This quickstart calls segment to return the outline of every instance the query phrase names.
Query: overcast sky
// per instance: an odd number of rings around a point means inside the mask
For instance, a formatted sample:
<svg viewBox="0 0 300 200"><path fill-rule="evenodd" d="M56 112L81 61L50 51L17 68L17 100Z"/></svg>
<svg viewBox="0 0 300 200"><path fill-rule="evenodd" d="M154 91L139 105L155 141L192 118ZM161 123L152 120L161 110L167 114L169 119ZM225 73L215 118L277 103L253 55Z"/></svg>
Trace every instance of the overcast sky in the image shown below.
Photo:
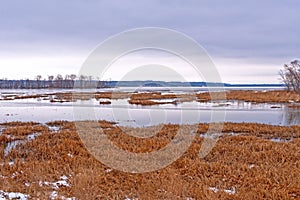
<svg viewBox="0 0 300 200"><path fill-rule="evenodd" d="M45 77L52 74L77 74L81 66L91 51L104 40L113 35L132 28L149 27L162 27L176 30L190 36L206 49L217 67L224 82L237 83L279 83L278 71L282 65L300 57L300 0L288 0L284 1L270 0L259 1L253 0L222 0L216 1L212 0L202 1L198 0L192 1L166 0L109 0L105 1L83 0L71 0L67 1L55 0L48 1L28 0L21 1L13 0L1 1L0 12L0 61L1 71L0 78L32 78L39 73ZM190 80L196 81L192 74ZM112 74L113 79L118 79Z"/></svg>

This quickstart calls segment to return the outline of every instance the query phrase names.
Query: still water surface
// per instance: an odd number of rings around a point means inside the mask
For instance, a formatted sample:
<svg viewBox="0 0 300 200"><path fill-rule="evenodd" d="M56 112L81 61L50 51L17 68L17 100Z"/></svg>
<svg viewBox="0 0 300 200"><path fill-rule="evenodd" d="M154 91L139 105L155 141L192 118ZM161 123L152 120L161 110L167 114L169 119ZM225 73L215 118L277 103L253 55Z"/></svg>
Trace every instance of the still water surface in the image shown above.
<svg viewBox="0 0 300 200"><path fill-rule="evenodd" d="M86 101L78 101L74 103L69 102L65 103L50 103L49 101L40 99L22 99L18 100L0 101L0 122L17 121L34 121L43 123L58 120L67 120L69 121L78 120L78 113L74 116L74 107L81 107L82 112L88 112L79 117L82 120L102 120L115 121L120 125L133 126L145 126L156 125L162 123L191 124L202 122L217 122L221 120L212 118L212 113L217 115L225 112L225 121L232 122L250 122L263 123L275 125L300 125L300 109L289 108L286 104L259 104L240 101L229 101L224 103L216 102L201 103L199 102L187 102L175 105L173 104L167 104L151 106L129 105L128 99L112 100L112 105L100 105L98 100L93 99ZM20 95L53 93L59 91L47 90L0 90L0 96L12 95L16 94ZM268 90L274 88L246 88L254 90ZM118 91L132 91L132 88L119 88ZM183 88L176 88L175 92L185 92ZM205 88L194 88L199 91L205 91ZM171 91L165 90L163 91L156 88L159 91L168 93ZM147 87L139 91L148 91ZM113 89L104 89L103 91L110 91ZM107 99L102 99L99 101L104 101Z"/></svg>

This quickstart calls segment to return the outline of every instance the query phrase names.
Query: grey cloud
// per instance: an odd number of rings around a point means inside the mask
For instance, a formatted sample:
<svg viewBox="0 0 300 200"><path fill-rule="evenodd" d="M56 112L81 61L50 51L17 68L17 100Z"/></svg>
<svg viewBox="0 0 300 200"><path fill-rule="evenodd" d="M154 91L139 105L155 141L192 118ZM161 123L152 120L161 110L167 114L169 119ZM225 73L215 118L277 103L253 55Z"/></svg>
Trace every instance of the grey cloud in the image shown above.
<svg viewBox="0 0 300 200"><path fill-rule="evenodd" d="M222 57L260 60L264 62L268 60L272 63L284 60L288 61L300 56L300 25L300 2L296 0L279 1L269 0L262 1L254 0L241 1L237 0L206 0L202 1L192 0L188 1L170 0L163 1L157 0L116 0L112 1L106 0L73 0L61 1L57 0L47 1L30 0L22 1L13 0L2 2L0 8L0 54L4 52L15 52L26 54L41 52L46 54L50 52L67 53L74 51L87 53L103 40L112 35L128 29L149 26L163 27L177 30L190 36L206 48L212 57Z"/></svg>
<svg viewBox="0 0 300 200"><path fill-rule="evenodd" d="M283 56L290 54L299 54L298 46L300 42L298 38L300 34L300 19L299 14L300 3L296 1L236 1L232 0L226 1L137 1L85 1L81 0L69 1L45 1L30 0L26 1L7 1L0 7L0 42L14 43L18 41L23 43L37 41L44 43L54 43L70 45L86 45L96 44L111 35L130 28L149 26L160 26L181 31L194 38L214 54L229 56L258 56L262 57Z"/></svg>

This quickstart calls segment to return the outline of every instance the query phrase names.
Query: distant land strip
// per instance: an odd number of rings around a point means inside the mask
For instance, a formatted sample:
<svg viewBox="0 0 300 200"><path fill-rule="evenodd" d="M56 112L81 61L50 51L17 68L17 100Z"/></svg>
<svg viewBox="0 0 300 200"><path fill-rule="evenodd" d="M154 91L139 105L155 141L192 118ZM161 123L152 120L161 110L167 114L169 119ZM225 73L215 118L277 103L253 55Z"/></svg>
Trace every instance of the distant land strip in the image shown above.
<svg viewBox="0 0 300 200"><path fill-rule="evenodd" d="M0 79L0 89L45 89L56 88L61 89L84 88L104 88L127 87L283 87L286 85L282 84L231 84L227 83L197 82L183 82L173 81L169 82L165 81L154 81L150 80L140 81L106 81L87 79L80 79L76 80L72 79L56 79L32 80L26 79L28 80L14 80Z"/></svg>

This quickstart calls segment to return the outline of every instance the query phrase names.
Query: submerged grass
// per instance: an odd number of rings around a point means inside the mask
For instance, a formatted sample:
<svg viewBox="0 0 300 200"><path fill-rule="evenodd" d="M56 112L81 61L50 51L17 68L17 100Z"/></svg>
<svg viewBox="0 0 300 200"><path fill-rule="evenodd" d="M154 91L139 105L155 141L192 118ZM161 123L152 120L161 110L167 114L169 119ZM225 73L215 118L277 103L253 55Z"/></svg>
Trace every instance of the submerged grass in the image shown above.
<svg viewBox="0 0 300 200"><path fill-rule="evenodd" d="M223 132L240 134L226 134L220 137L216 145L208 155L202 159L198 156L203 140L202 136L208 129L208 124L199 124L195 139L190 147L181 158L167 167L155 172L140 174L131 174L111 169L93 158L85 148L76 132L75 122L57 121L46 124L50 126L60 126L60 131L52 132L44 125L32 123L6 123L2 135L25 135L32 131L39 131L43 132L36 139L21 145L4 157L3 152L7 141L0 140L0 164L0 190L18 192L29 194L31 199L48 199L53 191L57 192L59 199L74 197L80 199L212 199L300 199L300 127L296 126L286 127L246 123L224 123ZM171 141L178 129L178 125L166 124L159 127L137 128L119 127L112 123L100 120L99 126L115 145L125 150L138 153L151 152L162 148ZM158 129L157 134L149 138L137 138L124 133L132 133L136 135L142 135ZM290 142L281 143L273 142L267 138L293 138ZM64 176L66 184L58 184ZM12 160L15 164L9 164Z"/></svg>

